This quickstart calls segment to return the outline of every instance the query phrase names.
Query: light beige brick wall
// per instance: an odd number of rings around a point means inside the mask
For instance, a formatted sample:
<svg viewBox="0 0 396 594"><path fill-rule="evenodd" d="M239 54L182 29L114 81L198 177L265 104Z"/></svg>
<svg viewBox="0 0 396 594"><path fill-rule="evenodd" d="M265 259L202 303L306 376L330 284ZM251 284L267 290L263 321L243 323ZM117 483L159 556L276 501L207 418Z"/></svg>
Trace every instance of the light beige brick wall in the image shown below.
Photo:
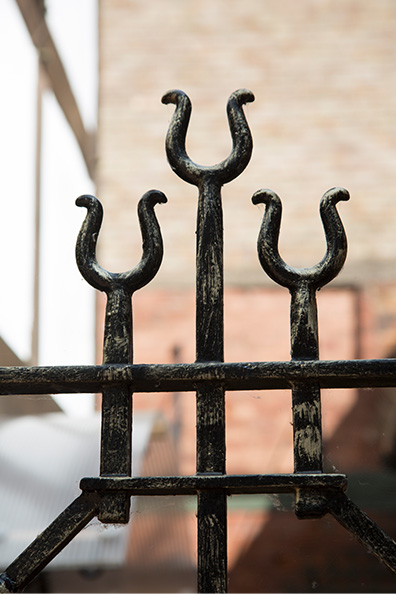
<svg viewBox="0 0 396 594"><path fill-rule="evenodd" d="M255 143L252 161L240 178L224 188L225 260L226 284L225 308L226 360L276 360L289 358L288 291L261 290L264 285L275 287L265 276L258 263L255 246L264 208L251 205L250 196L261 187L269 187L280 195L284 204L284 220L281 232L281 253L290 265L308 266L320 260L324 251L323 231L318 214L319 198L329 188L338 184L350 190L352 199L339 207L349 236L350 255L339 282L375 285L359 301L353 292L320 292L319 315L322 359L388 355L395 339L394 287L378 284L395 278L394 263L396 252L396 45L395 41L396 5L393 0L345 0L338 2L327 0L193 0L100 0L100 92L98 160L98 195L105 207L105 220L99 243L99 261L113 272L133 267L141 255L141 242L136 215L137 199L150 188L164 190L170 202L156 208L163 232L165 248L164 264L151 286L135 295L135 362L171 362L174 346L181 347L181 361L194 361L194 306L196 189L177 178L166 162L164 139L174 107L161 105L161 96L172 87L187 91L194 105L187 144L192 160L211 165L227 156L231 146L225 111L228 95L239 87L248 87L256 94L256 102L245 107ZM227 396L228 440L228 471L267 472L291 470L290 395L231 395ZM356 393L335 391L324 395L324 432L329 439L355 401ZM194 446L195 408L193 396L181 398L183 423L181 471L194 472ZM135 406L160 408L174 421L175 409L172 395L135 396ZM267 458L257 457L257 451L267 451ZM364 325L357 331L357 317Z"/></svg>
<svg viewBox="0 0 396 594"><path fill-rule="evenodd" d="M323 233L318 214L319 199L326 189L339 184L351 191L351 201L339 207L349 236L349 257L340 281L359 283L367 280L388 278L393 274L396 245L396 92L395 44L396 6L393 0L345 0L341 2L309 0L193 0L100 0L100 118L98 156L98 194L106 210L100 242L100 262L114 270L131 268L140 256L140 237L136 221L136 200L152 186L165 192L170 202L157 208L165 241L165 260L154 286L191 285L194 281L196 189L177 178L167 165L163 142L174 107L161 105L161 96L172 87L187 91L194 105L187 147L194 161L209 165L225 158L231 147L225 112L226 101L230 93L241 87L251 88L257 100L245 108L255 143L252 161L243 176L224 188L226 273L228 283L255 285L267 282L257 260L255 246L263 209L252 205L249 198L259 187L269 187L280 195L285 206L281 236L281 253L290 264L308 266L322 258L324 247Z"/></svg>

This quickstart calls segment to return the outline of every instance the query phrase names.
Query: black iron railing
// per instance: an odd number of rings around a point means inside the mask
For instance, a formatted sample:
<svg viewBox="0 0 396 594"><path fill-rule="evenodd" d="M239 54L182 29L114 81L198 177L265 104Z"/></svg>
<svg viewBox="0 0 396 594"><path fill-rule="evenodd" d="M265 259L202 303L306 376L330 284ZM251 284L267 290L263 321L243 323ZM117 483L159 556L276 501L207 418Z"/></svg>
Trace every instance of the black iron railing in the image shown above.
<svg viewBox="0 0 396 594"><path fill-rule="evenodd" d="M321 388L338 388L396 386L396 360L319 361L316 292L336 276L345 261L347 246L345 233L336 208L338 202L350 198L346 190L336 187L325 194L321 203L321 214L327 242L327 252L320 263L308 269L291 268L281 259L277 247L281 216L281 202L276 193L261 189L253 195L253 203L265 203L266 208L258 240L258 254L263 269L277 283L288 288L291 294L291 361L225 363L223 352L223 235L221 187L239 175L249 163L252 149L252 141L242 105L255 99L249 90L239 90L231 95L227 107L233 147L229 157L219 164L211 167L196 165L187 155L185 141L191 110L189 98L182 91L172 91L163 96L163 102L176 104L166 141L167 159L177 175L198 188L196 306L196 363L190 364L156 365L134 365L132 342L132 294L152 280L160 266L163 252L161 234L154 210L155 204L167 202L160 191L148 191L139 202L138 212L143 239L143 255L138 265L129 272L117 274L106 271L97 263L95 251L103 214L101 205L95 197L86 195L76 201L88 211L77 241L76 256L79 269L89 284L107 294L103 365L93 366L0 368L0 394L25 394L102 392L101 476L81 479L82 494L1 574L0 592L20 592L96 515L102 523L128 523L131 497L137 495L196 495L198 499L198 592L225 592L227 588L227 495L246 493L295 493L295 513L300 518L318 518L330 513L396 574L396 544L346 496L347 479L345 475L322 473ZM294 446L294 473L274 475L227 475L225 463L225 390L264 390L285 388L292 391ZM132 392L196 391L196 472L195 476L131 477Z"/></svg>

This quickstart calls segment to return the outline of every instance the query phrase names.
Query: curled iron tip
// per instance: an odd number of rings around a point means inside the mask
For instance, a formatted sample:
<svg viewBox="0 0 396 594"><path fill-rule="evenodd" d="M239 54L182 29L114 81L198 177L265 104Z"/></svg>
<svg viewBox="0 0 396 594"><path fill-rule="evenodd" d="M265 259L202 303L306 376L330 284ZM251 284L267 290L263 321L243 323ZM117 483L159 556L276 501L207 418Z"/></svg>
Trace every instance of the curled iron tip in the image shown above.
<svg viewBox="0 0 396 594"><path fill-rule="evenodd" d="M163 104L170 104L170 103L178 105L182 100L186 101L190 106L191 108L191 103L186 93L185 94L182 90L176 89L172 89L174 90L170 90L164 94L161 100Z"/></svg>
<svg viewBox="0 0 396 594"><path fill-rule="evenodd" d="M161 98L164 104L174 103L176 107L168 131L166 139L166 150L169 163L177 175L189 183L199 185L204 176L211 176L221 185L234 179L246 168L251 156L253 145L251 133L242 108L244 104L254 101L254 96L252 92L246 89L239 89L229 96L227 107L227 113L232 142L232 150L227 158L214 166L205 166L199 165L192 161L186 151L186 136L191 114L191 102L188 96L181 90L170 90Z"/></svg>
<svg viewBox="0 0 396 594"><path fill-rule="evenodd" d="M325 192L321 200L321 203L326 202L330 202L334 205L341 201L349 201L350 197L350 193L345 188L339 187L334 187Z"/></svg>
<svg viewBox="0 0 396 594"><path fill-rule="evenodd" d="M336 208L337 202L349 200L349 192L343 188L332 188L323 195L320 205L320 213L325 234L327 247L326 254L319 263L309 268L294 268L286 264L279 254L278 245L282 212L282 205L279 196L271 190L265 189L258 190L252 197L253 204L265 204L266 208L259 235L257 248L260 262L264 270L275 282L292 290L296 288L303 282L310 284L313 288L317 289L322 287L338 275L345 261L347 253L347 241L345 231Z"/></svg>
<svg viewBox="0 0 396 594"><path fill-rule="evenodd" d="M143 253L140 261L136 267L126 272L118 273L111 273L101 267L97 261L96 254L97 241L103 218L103 209L99 200L94 195L81 195L76 201L76 206L85 207L88 211L78 236L76 246L76 261L81 274L90 285L97 289L108 293L118 287L131 294L151 281L158 271L162 261L163 247L161 233L154 209L156 204L168 202L166 196L158 190L150 190L143 195L138 204L138 214L143 243Z"/></svg>
<svg viewBox="0 0 396 594"><path fill-rule="evenodd" d="M272 201L273 202L277 202L281 204L280 198L276 193L269 189L260 189L254 193L251 199L254 205L263 204L268 204Z"/></svg>

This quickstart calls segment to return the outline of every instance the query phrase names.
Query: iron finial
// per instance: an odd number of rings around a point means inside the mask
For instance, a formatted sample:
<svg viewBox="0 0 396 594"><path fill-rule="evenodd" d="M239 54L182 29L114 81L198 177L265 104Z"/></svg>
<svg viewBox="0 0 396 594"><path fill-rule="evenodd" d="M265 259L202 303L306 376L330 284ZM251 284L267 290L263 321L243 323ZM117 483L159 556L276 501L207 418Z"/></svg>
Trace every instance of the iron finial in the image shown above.
<svg viewBox="0 0 396 594"><path fill-rule="evenodd" d="M261 265L268 275L277 283L290 289L294 288L303 281L308 282L314 289L319 289L336 277L345 262L347 251L347 241L344 228L335 205L340 201L349 201L349 192L343 188L332 188L323 195L320 205L320 213L325 233L327 246L326 254L319 263L309 268L294 268L285 263L278 252L278 244L282 211L282 205L279 196L273 191L266 189L260 189L253 196L251 201L255 204L265 203L266 207L258 240L258 253Z"/></svg>
<svg viewBox="0 0 396 594"><path fill-rule="evenodd" d="M97 289L106 292L111 291L113 287L120 286L130 294L149 283L158 271L162 260L163 252L163 246L160 229L155 215L154 208L156 204L167 202L167 198L162 192L155 190L150 190L143 195L138 204L138 214L143 242L143 255L137 266L127 272L117 273L111 273L101 267L96 258L96 248L98 235L101 227L103 216L103 209L99 200L91 195L82 195L76 201L77 206L86 207L88 211L78 236L76 247L76 258L78 267L82 275L89 284Z"/></svg>
<svg viewBox="0 0 396 594"><path fill-rule="evenodd" d="M169 163L177 175L189 183L199 186L202 176L214 175L221 186L233 180L246 168L251 156L253 145L251 133L242 108L244 104L254 101L254 96L252 92L246 89L239 89L229 96L227 107L227 114L233 145L229 156L221 162L213 166L201 166L192 161L187 154L185 141L191 113L191 102L188 96L181 90L174 90L167 92L162 99L163 104L174 103L176 107L168 131L166 139L166 150Z"/></svg>

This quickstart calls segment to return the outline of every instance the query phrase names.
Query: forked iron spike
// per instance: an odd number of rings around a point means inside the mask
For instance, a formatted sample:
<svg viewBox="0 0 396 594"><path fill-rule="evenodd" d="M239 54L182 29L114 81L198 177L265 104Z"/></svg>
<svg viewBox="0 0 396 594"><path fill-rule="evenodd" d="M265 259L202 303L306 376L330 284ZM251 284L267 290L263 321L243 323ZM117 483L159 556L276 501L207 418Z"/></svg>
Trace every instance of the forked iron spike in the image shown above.
<svg viewBox="0 0 396 594"><path fill-rule="evenodd" d="M332 188L323 195L320 205L320 213L325 234L327 247L326 254L319 263L309 268L294 268L285 263L278 252L278 245L282 212L282 205L279 196L273 191L266 189L259 189L252 197L253 204L265 204L266 208L259 234L257 247L260 263L264 270L275 282L292 290L296 288L303 281L307 282L315 289L319 289L337 276L345 262L347 251L347 240L345 231L336 207L337 202L349 200L349 192L343 188Z"/></svg>
<svg viewBox="0 0 396 594"><path fill-rule="evenodd" d="M160 228L154 210L156 204L167 202L167 198L162 192L155 190L150 190L143 195L138 204L138 216L143 240L142 251L142 257L137 266L127 272L117 273L111 273L100 266L96 257L96 245L103 218L103 209L99 200L94 196L85 194L76 199L76 205L87 208L87 214L78 236L76 246L76 261L81 274L90 285L97 289L108 293L117 287L121 287L130 294L149 283L158 271L162 261L163 253L163 245Z"/></svg>
<svg viewBox="0 0 396 594"><path fill-rule="evenodd" d="M215 176L218 183L222 185L233 180L246 168L251 156L253 145L251 133L242 106L247 103L255 100L252 92L246 89L239 89L229 96L227 107L227 114L233 145L229 156L221 162L213 166L205 166L199 165L192 161L186 151L186 136L191 114L191 102L189 98L183 91L177 90L168 91L161 100L165 104L174 103L176 107L168 131L166 139L166 150L169 163L177 175L187 182L199 186L203 176Z"/></svg>

